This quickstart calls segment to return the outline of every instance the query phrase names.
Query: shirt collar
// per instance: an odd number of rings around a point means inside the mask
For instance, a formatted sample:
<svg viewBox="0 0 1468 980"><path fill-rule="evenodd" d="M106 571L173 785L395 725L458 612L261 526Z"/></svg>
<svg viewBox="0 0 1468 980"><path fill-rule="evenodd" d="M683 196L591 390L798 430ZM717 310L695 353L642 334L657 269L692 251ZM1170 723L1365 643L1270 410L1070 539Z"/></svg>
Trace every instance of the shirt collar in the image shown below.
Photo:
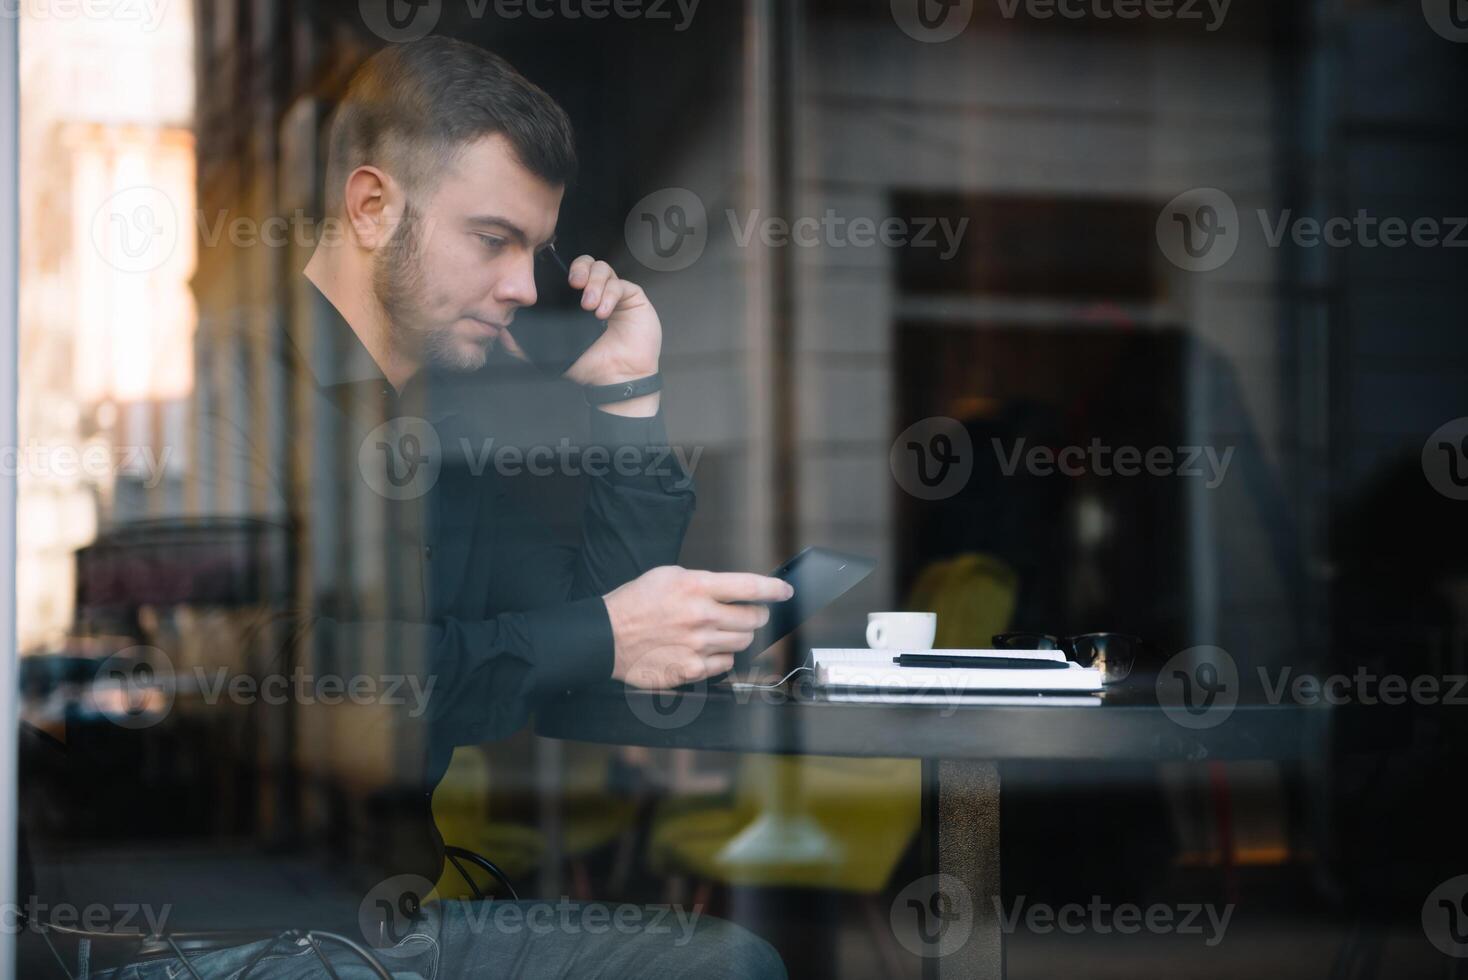
<svg viewBox="0 0 1468 980"><path fill-rule="evenodd" d="M343 407L371 392L384 398L399 411L407 410L436 423L458 414L441 396L426 369L420 369L408 382L401 393L396 392L355 331L336 307L310 279L306 278L312 299L312 313L304 322L289 321L288 335L300 361L304 364L318 390ZM314 328L314 339L302 332Z"/></svg>
<svg viewBox="0 0 1468 980"><path fill-rule="evenodd" d="M387 379L356 333L334 305L310 279L306 278L312 300L311 316L294 320L289 328L290 339L308 369L318 388L326 392L339 386L364 382L379 382L386 385ZM301 335L301 331L313 331L314 337Z"/></svg>

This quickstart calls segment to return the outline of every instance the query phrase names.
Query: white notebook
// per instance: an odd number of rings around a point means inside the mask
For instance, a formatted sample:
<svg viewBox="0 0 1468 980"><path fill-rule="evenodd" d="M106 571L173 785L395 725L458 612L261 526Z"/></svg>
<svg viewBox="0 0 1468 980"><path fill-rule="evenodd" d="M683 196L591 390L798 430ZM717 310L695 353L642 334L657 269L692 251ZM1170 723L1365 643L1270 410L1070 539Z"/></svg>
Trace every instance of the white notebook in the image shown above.
<svg viewBox="0 0 1468 980"><path fill-rule="evenodd" d="M849 690L873 690L904 691L949 696L965 692L1085 693L1102 691L1101 671L1066 662L1063 653L1056 651L1009 651L974 649L950 649L917 651L828 648L818 648L811 651L816 684L822 687ZM954 659L974 659L975 667L939 667L899 666L893 659L908 653L935 654ZM978 666L987 658L1048 660L1068 664L1064 669L1009 669Z"/></svg>

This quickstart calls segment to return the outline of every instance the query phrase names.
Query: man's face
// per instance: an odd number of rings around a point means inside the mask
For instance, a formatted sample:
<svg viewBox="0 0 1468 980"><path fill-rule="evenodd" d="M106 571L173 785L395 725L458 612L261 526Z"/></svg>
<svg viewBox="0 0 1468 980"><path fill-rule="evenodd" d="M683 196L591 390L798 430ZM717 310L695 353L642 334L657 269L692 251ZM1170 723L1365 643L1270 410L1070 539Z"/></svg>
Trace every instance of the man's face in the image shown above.
<svg viewBox="0 0 1468 980"><path fill-rule="evenodd" d="M517 161L508 142L498 133L465 146L420 200L409 201L394 237L374 258L374 290L388 317L395 347L422 363L457 370L474 370L483 365L491 347L500 340L518 308L536 303L534 277L535 254L552 241L564 189L534 176Z"/></svg>

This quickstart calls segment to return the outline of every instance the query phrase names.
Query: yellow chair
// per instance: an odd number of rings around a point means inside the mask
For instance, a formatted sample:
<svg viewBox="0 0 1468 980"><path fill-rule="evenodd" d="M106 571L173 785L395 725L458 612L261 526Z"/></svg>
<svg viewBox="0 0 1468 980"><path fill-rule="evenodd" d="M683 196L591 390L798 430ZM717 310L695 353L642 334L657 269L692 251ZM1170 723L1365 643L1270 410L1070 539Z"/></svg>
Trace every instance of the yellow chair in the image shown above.
<svg viewBox="0 0 1468 980"><path fill-rule="evenodd" d="M523 753L529 745L528 737L489 747L466 745L455 750L446 774L434 792L431 809L445 845L459 847L491 859L513 881L523 883L528 875L542 864L549 845L529 814L517 813L517 804L503 788L496 795L491 784L491 752ZM637 802L608 792L606 783L615 748L564 742L562 780L562 853L569 862L581 898L590 888L581 858L621 838L629 839L636 825ZM471 887L446 859L436 888L441 899L472 897Z"/></svg>
<svg viewBox="0 0 1468 980"><path fill-rule="evenodd" d="M513 881L520 882L540 864L545 850L545 838L534 828L519 823L490 820L490 775L488 762L480 746L461 746L454 751L448 770L432 796L432 809L436 825L446 846L463 848L489 858ZM461 873L446 859L435 889L441 899L471 898L474 891Z"/></svg>
<svg viewBox="0 0 1468 980"><path fill-rule="evenodd" d="M920 823L920 763L912 760L807 756L795 757L750 755L741 759L735 775L732 804L727 797L672 801L659 809L650 838L649 859L654 871L666 874L692 874L706 880L734 885L801 886L872 895L882 891ZM1018 579L1011 567L990 556L968 553L926 567L915 584L906 608L938 612L937 647L989 647L991 636L1007 628L1017 599Z"/></svg>
<svg viewBox="0 0 1468 980"><path fill-rule="evenodd" d="M1006 631L1011 621L1018 595L1019 577L1009 565L994 557L976 553L965 553L950 559L929 565L919 574L908 600L908 609L934 611L938 617L935 648L989 648L993 635Z"/></svg>

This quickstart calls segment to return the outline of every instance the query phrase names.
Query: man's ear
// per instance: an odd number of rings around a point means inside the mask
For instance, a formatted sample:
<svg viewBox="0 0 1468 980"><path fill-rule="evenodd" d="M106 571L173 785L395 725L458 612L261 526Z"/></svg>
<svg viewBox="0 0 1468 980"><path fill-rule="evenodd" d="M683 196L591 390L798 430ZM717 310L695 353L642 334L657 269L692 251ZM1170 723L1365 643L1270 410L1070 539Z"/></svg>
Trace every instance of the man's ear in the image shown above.
<svg viewBox="0 0 1468 980"><path fill-rule="evenodd" d="M375 167L364 165L354 169L347 179L343 201L346 223L361 246L369 250L375 250L390 240L403 213L404 196L399 186L389 175Z"/></svg>

